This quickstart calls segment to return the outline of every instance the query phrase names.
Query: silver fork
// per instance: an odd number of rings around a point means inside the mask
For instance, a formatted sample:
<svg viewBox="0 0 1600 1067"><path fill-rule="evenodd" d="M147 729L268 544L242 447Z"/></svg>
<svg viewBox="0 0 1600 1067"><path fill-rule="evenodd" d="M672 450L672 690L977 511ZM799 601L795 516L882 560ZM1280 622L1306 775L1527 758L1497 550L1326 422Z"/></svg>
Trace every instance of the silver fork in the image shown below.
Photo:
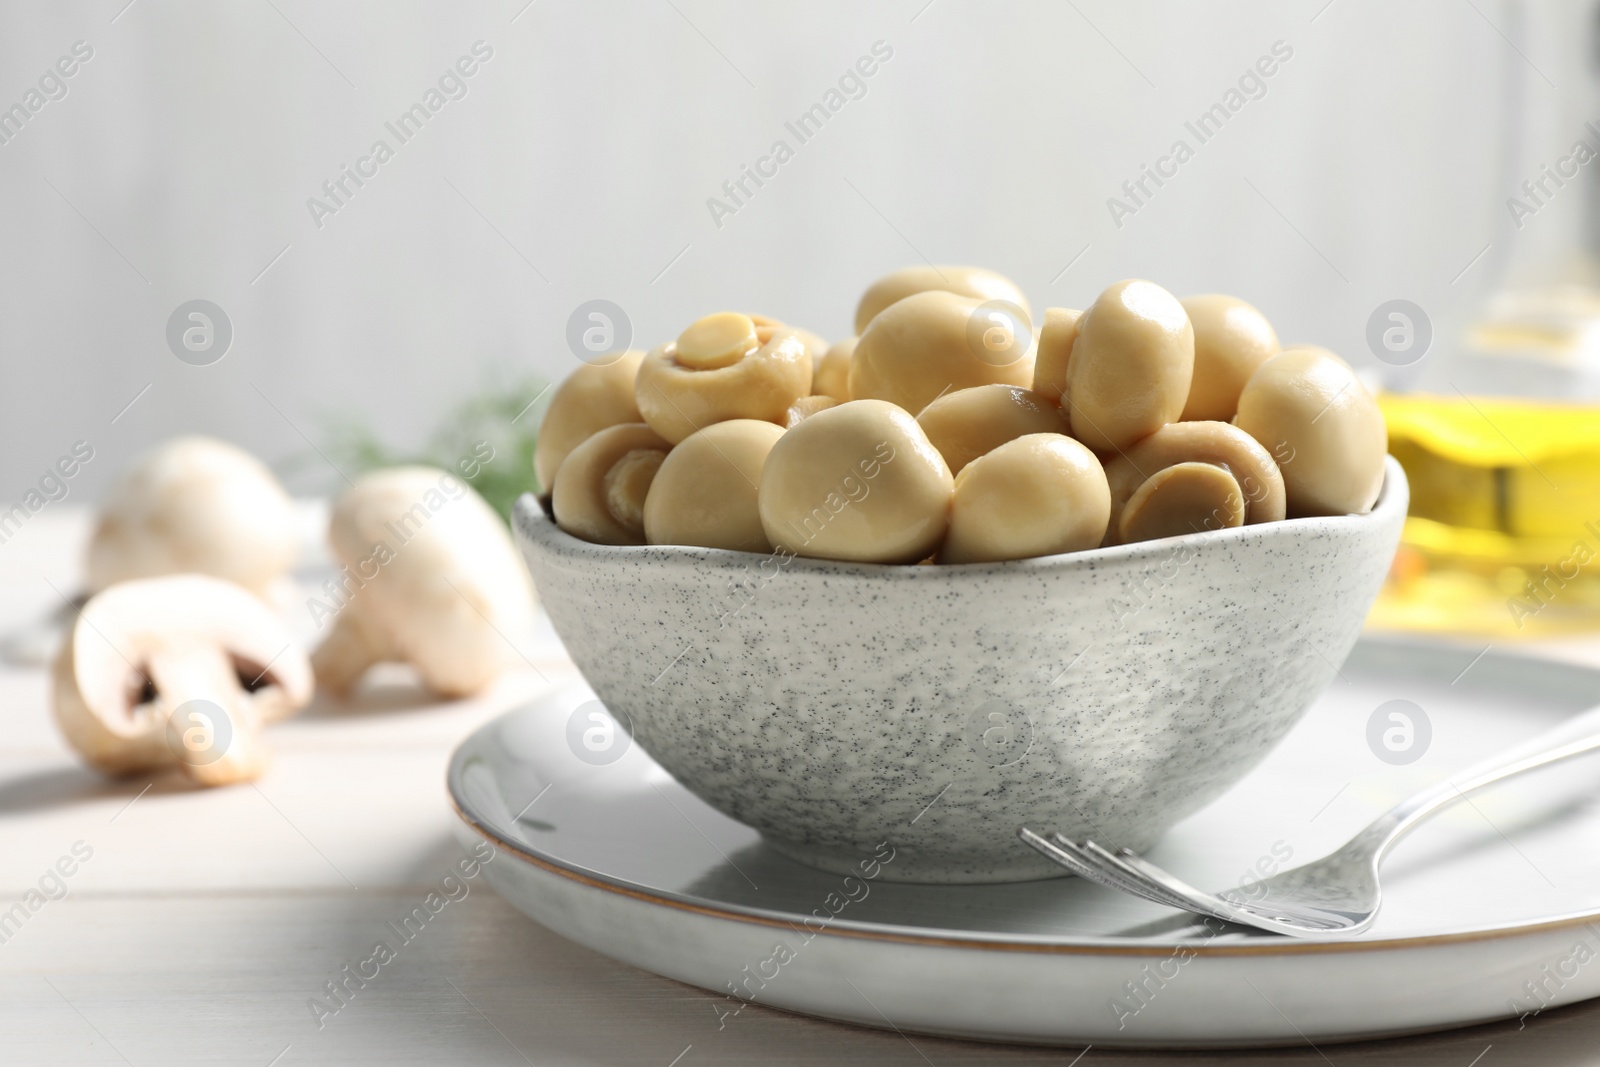
<svg viewBox="0 0 1600 1067"><path fill-rule="evenodd" d="M1056 832L1045 837L1023 826L1017 833L1024 842L1067 869L1098 884L1178 909L1305 939L1359 935L1374 923L1382 900L1377 869L1392 845L1426 818L1493 783L1600 748L1600 707L1596 707L1504 754L1474 766L1397 804L1332 854L1255 883L1249 895L1237 889L1206 894L1128 849L1111 850L1090 839L1072 840Z"/></svg>

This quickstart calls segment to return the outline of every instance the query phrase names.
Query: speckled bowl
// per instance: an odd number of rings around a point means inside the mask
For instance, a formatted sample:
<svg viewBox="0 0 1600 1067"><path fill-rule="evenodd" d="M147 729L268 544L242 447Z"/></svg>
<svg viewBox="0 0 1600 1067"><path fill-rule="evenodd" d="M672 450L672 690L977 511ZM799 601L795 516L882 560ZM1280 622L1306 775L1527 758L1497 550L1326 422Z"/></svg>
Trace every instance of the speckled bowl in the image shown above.
<svg viewBox="0 0 1600 1067"><path fill-rule="evenodd" d="M682 784L723 812L760 830L771 846L796 859L841 874L855 871L886 841L895 849L882 878L945 883L1022 880L1063 874L1015 838L1021 823L1141 849L1232 785L1264 757L1306 710L1351 650L1398 542L1409 496L1404 474L1390 458L1382 496L1368 515L1299 519L1025 561L953 566L884 566L667 546L611 547L586 543L561 532L531 495L517 502L513 529L555 628L588 682L609 708L627 713L637 742Z"/></svg>

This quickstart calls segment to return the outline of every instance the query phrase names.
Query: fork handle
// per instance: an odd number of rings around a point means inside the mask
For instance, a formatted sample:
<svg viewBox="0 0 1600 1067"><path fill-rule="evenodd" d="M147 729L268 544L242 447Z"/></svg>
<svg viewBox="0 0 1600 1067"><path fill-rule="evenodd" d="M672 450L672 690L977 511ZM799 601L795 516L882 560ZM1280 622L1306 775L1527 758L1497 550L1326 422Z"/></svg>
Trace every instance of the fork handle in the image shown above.
<svg viewBox="0 0 1600 1067"><path fill-rule="evenodd" d="M1406 799L1381 816L1360 833L1346 847L1368 849L1378 861L1390 847L1419 823L1433 814L1466 798L1467 794L1523 773L1600 749L1600 706L1597 706L1500 755L1472 766L1429 788Z"/></svg>

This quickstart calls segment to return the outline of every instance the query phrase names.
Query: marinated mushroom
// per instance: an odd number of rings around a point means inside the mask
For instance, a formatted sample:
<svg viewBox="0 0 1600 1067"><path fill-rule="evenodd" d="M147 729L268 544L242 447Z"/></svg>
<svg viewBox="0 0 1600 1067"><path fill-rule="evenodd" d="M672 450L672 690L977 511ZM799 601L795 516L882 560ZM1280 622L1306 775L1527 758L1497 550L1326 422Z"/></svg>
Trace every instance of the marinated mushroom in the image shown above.
<svg viewBox="0 0 1600 1067"><path fill-rule="evenodd" d="M840 402L832 397L821 395L813 395L800 398L790 405L785 416L785 427L792 427L805 418L820 411L837 406Z"/></svg>
<svg viewBox="0 0 1600 1067"><path fill-rule="evenodd" d="M1065 406L1068 384L1068 369L1082 311L1064 308L1047 308L1038 338L1032 390L1058 404Z"/></svg>
<svg viewBox="0 0 1600 1067"><path fill-rule="evenodd" d="M728 419L749 418L782 424L789 404L812 391L812 357L802 337L794 330L754 322L750 316L735 312L723 312L703 317L685 329L676 340L654 350L643 360L636 382L636 398L643 421L670 444L677 444L700 428Z"/></svg>
<svg viewBox="0 0 1600 1067"><path fill-rule="evenodd" d="M1003 276L976 268L920 266L890 273L870 286L857 308L856 335L829 347L817 336L764 315L722 312L695 320L676 340L640 357L629 400L627 369L570 385L569 426L540 443L540 478L554 484L549 504L560 528L587 541L619 545L669 543L753 550L776 549L840 560L929 563L942 543L941 561L1018 558L1371 506L1381 483L1386 441L1377 407L1341 360L1324 350L1280 350L1271 322L1239 298L1207 293L1179 300L1154 282L1129 278L1107 287L1087 309L1047 308L1036 329L1019 288ZM1103 483L1106 505L1101 516L1092 486Z"/></svg>
<svg viewBox="0 0 1600 1067"><path fill-rule="evenodd" d="M539 427L534 457L536 473L541 491L547 494L552 491L560 464L574 448L595 433L610 426L643 421L635 397L635 383L645 352L630 350L608 358L612 362L584 364L568 376L554 392Z"/></svg>
<svg viewBox="0 0 1600 1067"><path fill-rule="evenodd" d="M848 389L852 398L886 400L915 415L944 392L991 384L1005 384L1027 388L1033 380L1033 336L1015 339L1014 349L1021 354L995 359L978 340L991 327L979 312L983 301L944 291L928 291L910 295L877 314L859 338L852 359Z"/></svg>
<svg viewBox="0 0 1600 1067"><path fill-rule="evenodd" d="M1069 429L1067 416L1059 407L1036 392L1010 385L986 385L950 392L928 404L917 417L917 421L946 462L953 474L958 475L968 463L1006 442L1025 435L1042 433L1067 434Z"/></svg>
<svg viewBox="0 0 1600 1067"><path fill-rule="evenodd" d="M1123 544L1243 525L1245 517L1245 503L1241 486L1229 471L1221 467L1201 462L1182 462L1155 472L1135 490L1121 510L1118 525L1119 537Z"/></svg>
<svg viewBox="0 0 1600 1067"><path fill-rule="evenodd" d="M815 366L812 389L813 395L828 396L840 402L850 401L849 382L850 365L857 342L857 337L850 337L831 346Z"/></svg>
<svg viewBox="0 0 1600 1067"><path fill-rule="evenodd" d="M1333 352L1314 346L1294 346L1266 361L1254 372L1242 391L1234 423L1277 457L1287 491L1289 516L1302 516L1365 513L1375 504L1383 483L1388 434L1379 406L1351 368Z"/></svg>
<svg viewBox="0 0 1600 1067"><path fill-rule="evenodd" d="M757 328L769 328L774 331L782 329L790 330L799 336L813 355L818 358L828 349L829 343L819 335L812 331L792 325L774 317L758 313L749 313L747 316Z"/></svg>
<svg viewBox="0 0 1600 1067"><path fill-rule="evenodd" d="M625 424L604 429L573 450L558 472L552 499L552 512L559 527L571 535L596 543L618 545L645 544L644 505L653 479L672 445L645 424Z"/></svg>
<svg viewBox="0 0 1600 1067"><path fill-rule="evenodd" d="M811 358L812 368L814 377L816 368L824 358L831 347L827 341L819 335L811 331L798 327L788 326L784 327L792 331L802 342Z"/></svg>
<svg viewBox="0 0 1600 1067"><path fill-rule="evenodd" d="M341 576L326 587L333 604L313 601L313 612L337 613L330 635L311 657L318 684L340 694L351 691L371 665L382 662L410 663L424 684L445 697L467 696L486 689L519 654L515 642L528 640L533 624L533 587L502 520L469 485L447 472L425 466L383 469L361 477L335 501L329 525L329 545L342 566Z"/></svg>
<svg viewBox="0 0 1600 1067"><path fill-rule="evenodd" d="M941 563L965 563L1019 559L1094 548L1100 544L1106 532L1111 507L1106 475L1097 457L1082 444L1059 433L1039 433L1018 437L973 460L955 477L949 530L940 554Z"/></svg>
<svg viewBox="0 0 1600 1067"><path fill-rule="evenodd" d="M1279 521L1285 517L1285 480L1272 456L1255 439L1235 426L1218 422L1176 422L1163 427L1107 462L1106 470L1111 496L1111 517L1106 544L1122 543L1122 513L1137 490L1148 480L1171 466L1187 463L1208 464L1225 470L1239 486L1243 501L1243 524ZM1193 473L1181 475L1179 484L1166 491L1171 496L1157 497L1157 503L1174 503L1192 498L1178 493L1184 485L1220 486L1219 480L1198 481ZM1198 515L1190 515L1177 521L1203 523L1210 513L1209 508ZM1149 519L1140 519L1135 529L1149 529Z"/></svg>
<svg viewBox="0 0 1600 1067"><path fill-rule="evenodd" d="M120 582L91 597L73 626L53 666L53 713L68 743L93 766L106 773L123 774L176 766L201 785L219 785L254 780L264 771L270 755L261 735L263 725L292 715L310 702L313 675L304 652L294 644L282 621L251 592L236 584L204 575L177 575Z"/></svg>
<svg viewBox="0 0 1600 1067"><path fill-rule="evenodd" d="M758 498L761 520L770 544L802 556L878 563L914 563L930 556L938 547L947 527L953 479L946 464L909 413L885 401L867 399L848 402L810 416L782 435L769 452L762 474Z"/></svg>
<svg viewBox="0 0 1600 1067"><path fill-rule="evenodd" d="M133 579L194 572L224 579L262 595L272 595L295 561L298 544L293 503L269 469L252 455L226 442L206 437L188 436L169 440L139 460L115 485L102 508L86 554L88 583L91 593Z"/></svg>
<svg viewBox="0 0 1600 1067"><path fill-rule="evenodd" d="M1169 292L1151 282L1135 279L1118 282L1107 288L1081 316L1068 370L1068 405L1073 435L1099 453L1120 450L1179 418L1188 397L1194 363L1194 333L1182 305Z"/></svg>
<svg viewBox="0 0 1600 1067"><path fill-rule="evenodd" d="M883 276L870 285L859 301L855 317L855 333L860 336L874 317L886 308L913 294L934 291L943 291L974 299L976 303L1000 300L1014 304L1027 316L1031 315L1028 302L1019 287L1009 279L991 270L976 267L947 265L941 266L919 265L900 269Z"/></svg>
<svg viewBox="0 0 1600 1067"><path fill-rule="evenodd" d="M1230 421L1236 413L1239 395L1248 379L1260 365L1280 351L1278 338L1270 322L1253 306L1235 297L1218 294L1206 294L1183 298L1181 302L1190 320L1194 334L1194 370L1189 392L1181 417L1185 421Z"/></svg>
<svg viewBox="0 0 1600 1067"><path fill-rule="evenodd" d="M711 425L693 434L667 453L650 485L642 516L647 543L696 546L755 552L771 552L761 521L757 499L761 474L768 452L785 431L780 426L757 420L729 420Z"/></svg>

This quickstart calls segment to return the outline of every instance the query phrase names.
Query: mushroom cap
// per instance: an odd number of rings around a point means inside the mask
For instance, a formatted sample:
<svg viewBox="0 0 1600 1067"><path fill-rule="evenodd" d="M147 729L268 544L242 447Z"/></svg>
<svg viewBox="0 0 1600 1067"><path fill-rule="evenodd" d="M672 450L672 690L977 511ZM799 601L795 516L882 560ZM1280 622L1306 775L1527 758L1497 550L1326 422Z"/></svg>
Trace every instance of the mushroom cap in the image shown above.
<svg viewBox="0 0 1600 1067"><path fill-rule="evenodd" d="M285 624L252 593L232 583L202 575L177 575L118 583L91 598L82 610L53 666L54 714L69 743L94 765L113 774L183 763L167 734L172 715L190 701L203 700L219 707L227 718L232 735L226 753L214 753L214 762L188 768L195 777L212 784L255 777L265 760L256 735L261 724L290 716L310 701L313 678L305 652L293 643Z"/></svg>
<svg viewBox="0 0 1600 1067"><path fill-rule="evenodd" d="M575 536L594 543L620 545L645 544L644 510L651 482L672 446L646 424L638 423L607 427L575 449L558 474L552 497L552 511L559 528Z"/></svg>
<svg viewBox="0 0 1600 1067"><path fill-rule="evenodd" d="M856 312L854 326L856 335L862 334L872 319L884 309L913 294L931 291L944 291L975 299L980 303L999 300L1014 304L1027 315L1031 315L1028 303L1020 288L1008 278L992 270L977 267L953 265L933 266L924 264L899 269L881 277L871 284L861 297Z"/></svg>
<svg viewBox="0 0 1600 1067"><path fill-rule="evenodd" d="M756 313L746 315L758 329L764 327L772 331L787 330L798 336L805 347L810 358L813 375L830 346L824 338L814 332L785 322L774 317Z"/></svg>
<svg viewBox="0 0 1600 1067"><path fill-rule="evenodd" d="M1382 487L1387 441L1386 424L1375 400L1351 368L1333 352L1314 346L1294 346L1267 360L1252 375L1241 394L1235 424L1277 457L1287 492L1287 512L1290 517L1363 513L1371 509Z"/></svg>
<svg viewBox="0 0 1600 1067"><path fill-rule="evenodd" d="M826 339L812 331L790 325L787 328L800 338L812 360L813 377L817 368L831 347Z"/></svg>
<svg viewBox="0 0 1600 1067"><path fill-rule="evenodd" d="M772 551L763 529L757 501L761 474L768 453L785 431L779 426L759 420L730 420L711 425L687 438L667 454L650 485L642 516L648 543L685 545L757 552Z"/></svg>
<svg viewBox="0 0 1600 1067"><path fill-rule="evenodd" d="M985 385L950 392L932 402L917 416L917 420L954 474L958 475L968 463L1010 440L1029 434L1068 434L1070 422L1062 409L1042 395L1022 387L1007 385Z"/></svg>
<svg viewBox="0 0 1600 1067"><path fill-rule="evenodd" d="M1181 416L1183 420L1229 421L1236 415L1239 396L1246 382L1260 365L1280 351L1280 344L1272 325L1258 309L1238 298L1221 294L1204 294L1182 298L1181 302L1190 319L1194 332L1194 371L1189 393Z"/></svg>
<svg viewBox="0 0 1600 1067"><path fill-rule="evenodd" d="M1151 282L1132 278L1109 285L1080 317L1068 369L1068 400L1074 436L1100 453L1120 450L1179 418L1189 393L1194 365L1193 330L1183 306L1168 291Z"/></svg>
<svg viewBox="0 0 1600 1067"><path fill-rule="evenodd" d="M1206 462L1186 461L1156 471L1132 493L1121 512L1117 532L1123 544L1213 530L1237 527L1244 524L1246 503L1239 483L1227 469Z"/></svg>
<svg viewBox="0 0 1600 1067"><path fill-rule="evenodd" d="M1102 542L1110 516L1110 494L1100 461L1086 446L1060 433L1038 433L1018 437L973 460L956 476L949 530L939 557L942 563L966 563L1019 559L1094 548Z"/></svg>
<svg viewBox="0 0 1600 1067"><path fill-rule="evenodd" d="M419 466L382 469L362 476L336 500L330 520L329 539L334 555L348 567L353 591L339 616L352 615L354 624L369 632L382 650L413 665L428 686L447 696L475 693L491 683L517 653L513 640L525 638L533 623L532 583L500 517L468 484L447 471ZM322 661L318 661L318 678L323 678Z"/></svg>
<svg viewBox="0 0 1600 1067"><path fill-rule="evenodd" d="M587 363L574 371L556 388L539 428L534 457L536 475L541 491L547 494L552 491L560 464L575 447L594 433L609 426L642 421L634 395L636 377L645 353L639 350L630 350L619 354L612 363Z"/></svg>
<svg viewBox="0 0 1600 1067"><path fill-rule="evenodd" d="M756 324L750 347L730 360L697 358L692 363L678 359L678 344L697 339L699 320L678 339L652 350L641 365L636 384L636 400L644 422L669 443L677 444L696 431L717 422L743 418L758 419L782 425L789 405L812 390L812 356L800 334L790 328ZM748 316L726 312L706 319L739 318L751 323ZM706 357L708 353L696 352L696 357Z"/></svg>
<svg viewBox="0 0 1600 1067"><path fill-rule="evenodd" d="M1109 460L1105 468L1110 487L1112 508L1107 544L1120 543L1122 512L1142 485L1159 472L1179 464L1203 462L1226 470L1241 488L1244 524L1281 521L1286 515L1285 479L1273 457L1260 443L1238 427L1222 422L1197 421L1170 423ZM1221 486L1220 481L1198 482L1196 476L1187 476L1178 484ZM1177 491L1177 484L1168 493Z"/></svg>
<svg viewBox="0 0 1600 1067"><path fill-rule="evenodd" d="M866 562L915 563L935 552L947 527L952 481L949 468L909 413L883 400L857 400L815 413L785 432L768 453L757 495L761 517L769 542L801 556Z"/></svg>
<svg viewBox="0 0 1600 1067"><path fill-rule="evenodd" d="M1068 372L1072 352L1077 336L1082 311L1066 308L1047 308L1044 313L1044 321L1038 336L1032 390L1065 407L1068 388Z"/></svg>
<svg viewBox="0 0 1600 1067"><path fill-rule="evenodd" d="M785 428L790 428L817 412L838 406L841 402L833 397L820 394L798 398L786 411Z"/></svg>
<svg viewBox="0 0 1600 1067"><path fill-rule="evenodd" d="M171 439L140 459L117 483L102 506L87 554L88 586L96 592L119 582L176 573L197 573L222 578L261 594L294 564L298 546L293 503L278 481L260 460L231 444L207 437L188 436Z"/></svg>
<svg viewBox="0 0 1600 1067"><path fill-rule="evenodd" d="M812 390L813 395L828 396L842 403L850 400L849 381L850 366L858 338L851 336L832 345L815 363Z"/></svg>
<svg viewBox="0 0 1600 1067"><path fill-rule="evenodd" d="M1028 387L1033 380L1034 360L1032 338L1028 338L1027 351L1008 362L995 362L978 351L987 324L980 313L983 301L939 289L909 295L876 315L858 339L852 359L849 383L850 395L856 399L874 399L892 402L914 415L945 392L989 384L1003 384Z"/></svg>

